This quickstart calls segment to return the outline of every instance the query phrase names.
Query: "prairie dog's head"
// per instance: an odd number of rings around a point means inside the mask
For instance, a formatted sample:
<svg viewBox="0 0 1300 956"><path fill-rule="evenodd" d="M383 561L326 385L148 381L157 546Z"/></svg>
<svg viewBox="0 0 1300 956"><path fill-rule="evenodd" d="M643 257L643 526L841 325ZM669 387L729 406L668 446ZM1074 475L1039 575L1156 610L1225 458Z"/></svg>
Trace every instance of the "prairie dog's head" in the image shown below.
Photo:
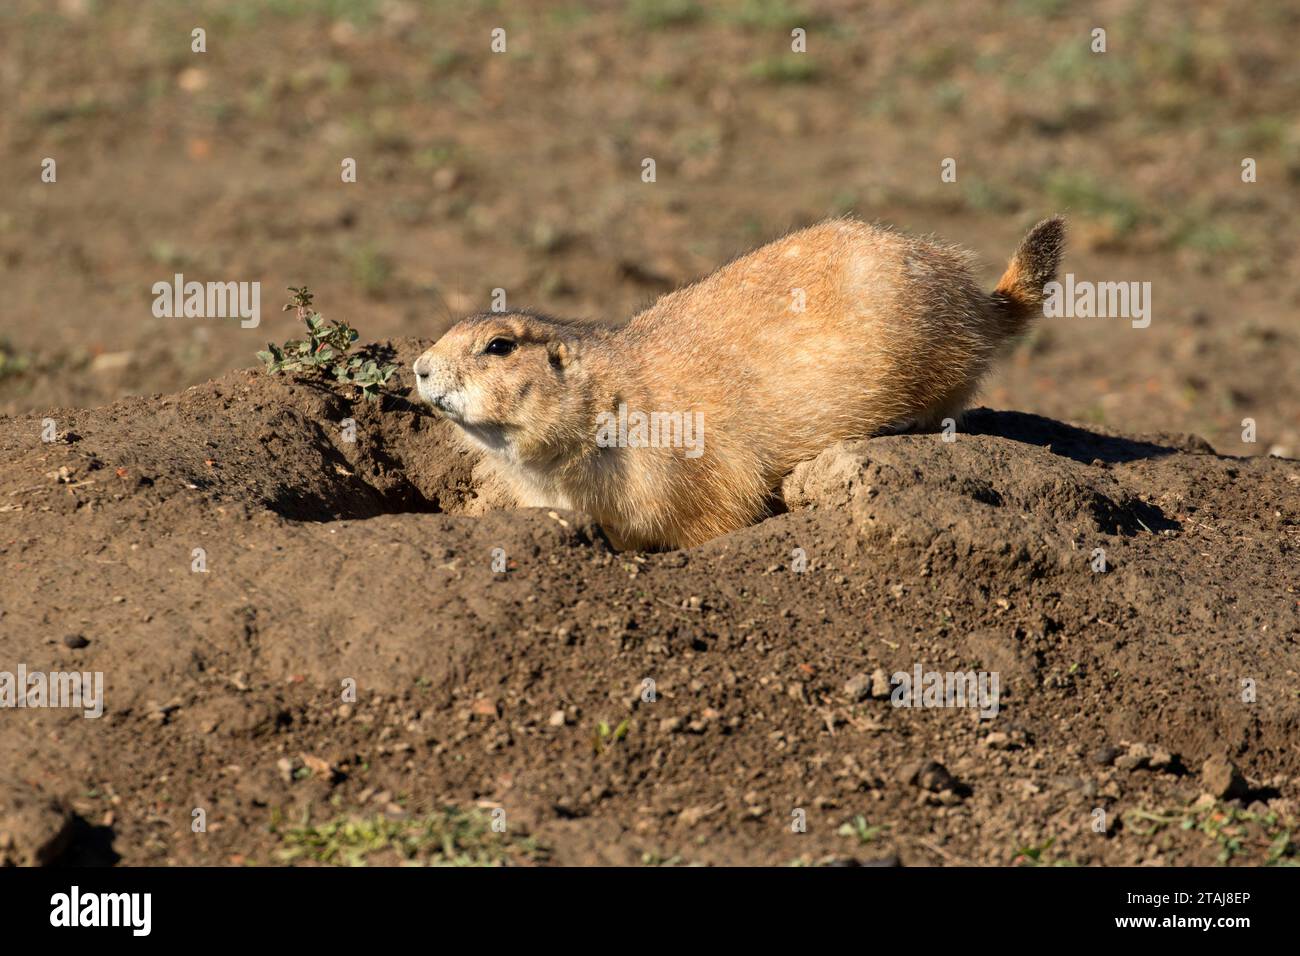
<svg viewBox="0 0 1300 956"><path fill-rule="evenodd" d="M575 413L572 383L580 327L561 321L524 313L488 314L472 316L454 325L413 364L419 396L484 449L521 461L553 456L568 427L565 417Z"/></svg>

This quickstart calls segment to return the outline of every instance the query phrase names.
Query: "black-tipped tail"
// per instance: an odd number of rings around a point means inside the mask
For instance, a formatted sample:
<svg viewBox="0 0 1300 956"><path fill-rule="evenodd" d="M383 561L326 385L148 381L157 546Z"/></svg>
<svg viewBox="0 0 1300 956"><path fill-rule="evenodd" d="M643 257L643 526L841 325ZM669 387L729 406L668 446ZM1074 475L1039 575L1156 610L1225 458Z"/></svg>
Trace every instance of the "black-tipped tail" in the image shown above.
<svg viewBox="0 0 1300 956"><path fill-rule="evenodd" d="M1003 319L1005 332L1009 336L1019 334L1025 328L1032 317L1041 311L1044 298L1044 286L1055 278L1065 242L1065 220L1057 216L1042 221L1033 227L1019 245L1006 270L992 294L993 301Z"/></svg>

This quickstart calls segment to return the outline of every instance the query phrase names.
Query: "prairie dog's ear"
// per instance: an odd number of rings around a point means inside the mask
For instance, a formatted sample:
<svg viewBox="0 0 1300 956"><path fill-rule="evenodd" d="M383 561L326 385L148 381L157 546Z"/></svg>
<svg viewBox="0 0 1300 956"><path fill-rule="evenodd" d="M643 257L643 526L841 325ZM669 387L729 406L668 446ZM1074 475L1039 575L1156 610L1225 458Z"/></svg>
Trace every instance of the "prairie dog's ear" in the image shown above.
<svg viewBox="0 0 1300 956"><path fill-rule="evenodd" d="M560 339L553 339L547 342L547 349L548 359L552 365L558 368L567 368L576 356L575 351L569 344Z"/></svg>

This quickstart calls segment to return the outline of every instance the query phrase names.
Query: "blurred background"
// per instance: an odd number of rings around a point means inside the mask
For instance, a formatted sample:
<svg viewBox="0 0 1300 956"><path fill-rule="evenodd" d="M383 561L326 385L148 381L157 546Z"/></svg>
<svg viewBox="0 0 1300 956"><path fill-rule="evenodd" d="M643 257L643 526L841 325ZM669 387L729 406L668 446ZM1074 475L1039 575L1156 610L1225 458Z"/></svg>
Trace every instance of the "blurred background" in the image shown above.
<svg viewBox="0 0 1300 956"><path fill-rule="evenodd" d="M101 404L125 395L174 391L255 360L256 350L297 334L292 317L278 311L288 285L310 285L322 314L355 324L363 339L437 336L455 316L488 307L492 288L506 288L510 304L616 323L667 291L792 228L846 213L953 240L979 253L990 288L1025 228L1054 211L1070 215L1072 234L1064 269L1085 280L1152 282L1152 326L1138 330L1122 319L1043 319L989 382L981 402L1132 432L1195 431L1225 454L1300 453L1300 258L1294 226L1300 182L1300 5L1290 3L844 2L837 0L649 0L534 3L394 0L3 0L0 11L0 412ZM237 320L155 319L151 286L179 271L189 280L262 282L262 326L243 330ZM43 158L57 160L57 183L41 182ZM340 181L343 158L356 159L357 183ZM1256 420L1258 443L1243 444L1241 420ZM1242 183L1241 161L1255 159L1259 182ZM794 28L807 31L807 53L790 51ZM956 159L957 182L940 181L941 162ZM1106 29L1106 53L1092 53L1092 30ZM207 53L191 52L194 28L205 29ZM505 29L506 53L490 51L493 29ZM656 182L641 181L643 158L656 160Z"/></svg>

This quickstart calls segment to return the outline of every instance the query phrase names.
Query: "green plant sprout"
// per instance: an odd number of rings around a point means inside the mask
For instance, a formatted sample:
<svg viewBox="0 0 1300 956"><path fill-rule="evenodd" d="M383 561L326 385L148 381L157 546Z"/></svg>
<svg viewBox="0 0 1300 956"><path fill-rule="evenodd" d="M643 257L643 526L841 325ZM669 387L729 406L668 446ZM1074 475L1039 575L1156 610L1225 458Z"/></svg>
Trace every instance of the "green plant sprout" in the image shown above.
<svg viewBox="0 0 1300 956"><path fill-rule="evenodd" d="M268 342L268 349L256 353L268 373L320 371L333 376L339 383L355 386L368 400L378 400L380 386L388 382L398 369L394 364L379 365L376 361L357 356L346 357L346 353L358 337L358 332L348 324L335 320L328 323L312 306L313 297L307 287L288 287L294 298L281 311L294 310L307 329L307 339L291 340L280 346Z"/></svg>

